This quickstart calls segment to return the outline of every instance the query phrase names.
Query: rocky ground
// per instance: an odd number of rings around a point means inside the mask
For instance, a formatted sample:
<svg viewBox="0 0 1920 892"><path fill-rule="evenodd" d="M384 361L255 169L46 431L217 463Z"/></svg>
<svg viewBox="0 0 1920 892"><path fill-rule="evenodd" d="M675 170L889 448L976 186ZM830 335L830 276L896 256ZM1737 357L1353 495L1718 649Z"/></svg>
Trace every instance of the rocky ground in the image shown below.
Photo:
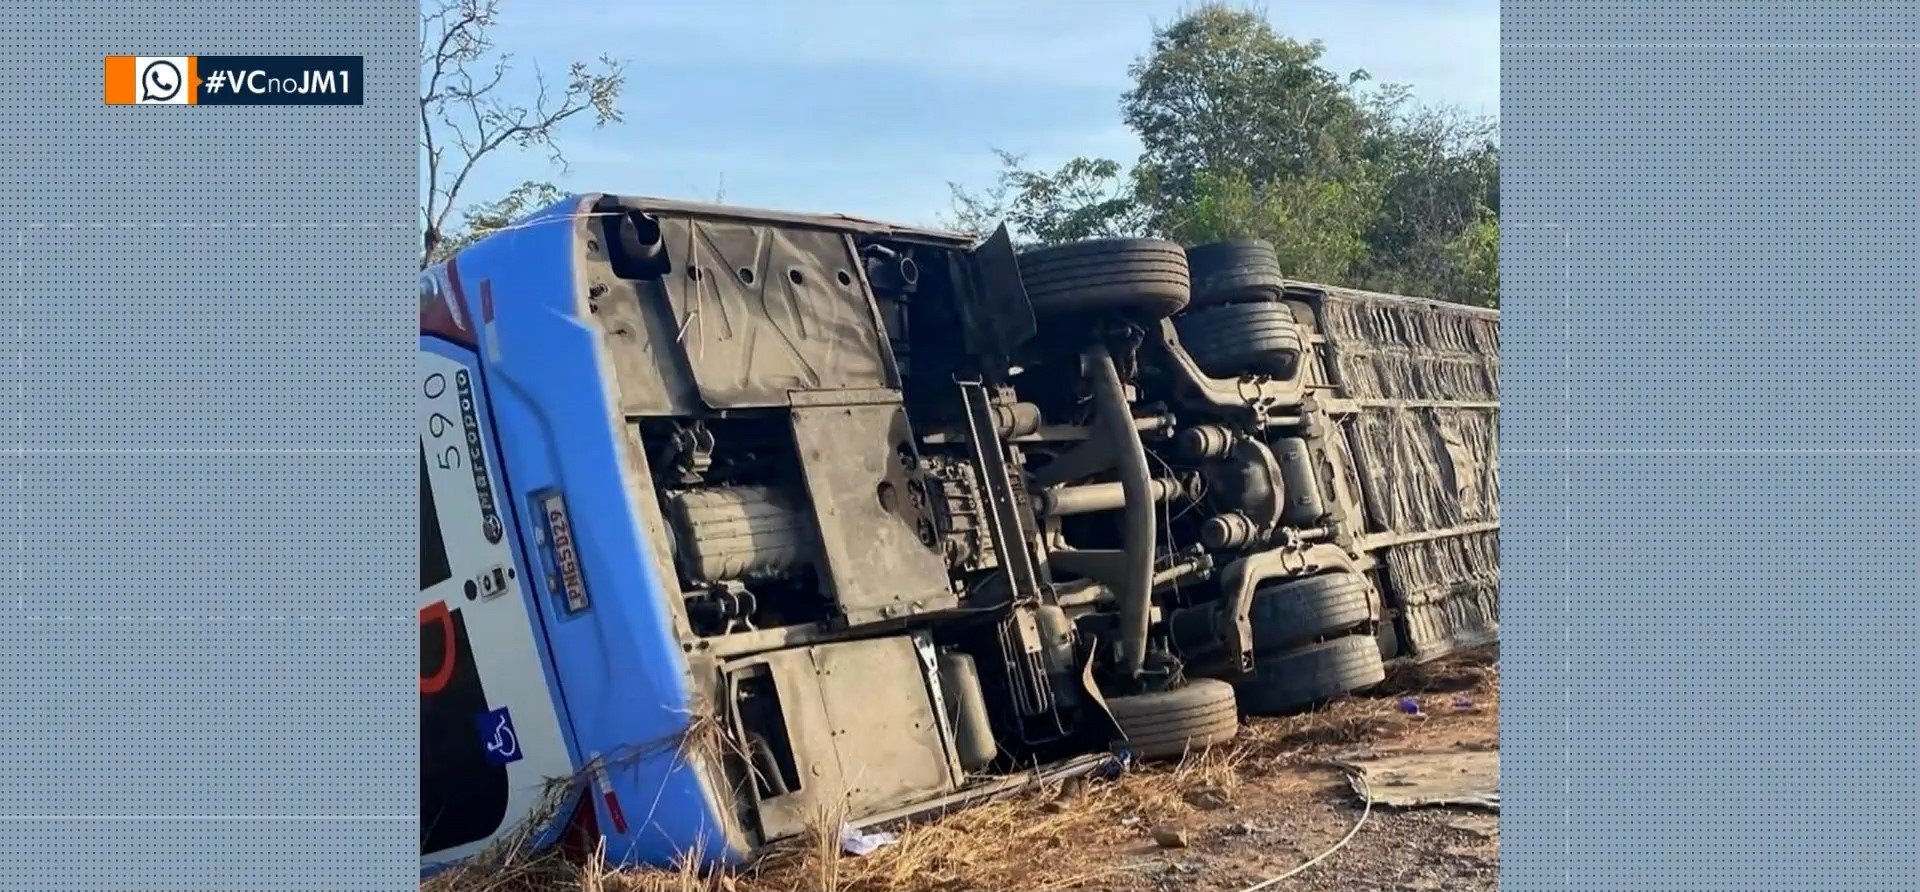
<svg viewBox="0 0 1920 892"><path fill-rule="evenodd" d="M1174 765L1141 765L1116 781L1070 781L902 829L897 843L860 858L843 855L828 839L775 852L741 873L699 876L689 871L610 871L574 867L511 871L518 876L471 874L426 892L797 892L972 892L1158 892L1162 890L1293 892L1418 892L1441 889L1492 892L1498 888L1498 813L1467 807L1367 808L1338 761L1359 752L1376 754L1497 752L1498 668L1492 656L1474 656L1418 667L1397 667L1384 688L1299 717L1255 720L1233 745Z"/></svg>

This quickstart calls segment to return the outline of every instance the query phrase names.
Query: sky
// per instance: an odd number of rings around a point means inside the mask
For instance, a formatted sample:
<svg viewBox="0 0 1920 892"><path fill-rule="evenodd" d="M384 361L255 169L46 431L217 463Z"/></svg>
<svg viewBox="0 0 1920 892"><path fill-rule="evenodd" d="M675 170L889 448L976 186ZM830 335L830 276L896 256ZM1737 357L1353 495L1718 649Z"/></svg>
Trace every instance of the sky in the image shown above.
<svg viewBox="0 0 1920 892"><path fill-rule="evenodd" d="M583 115L564 126L557 139L570 164L563 172L538 153L498 154L485 160L463 192L463 203L493 199L524 180L549 180L566 190L704 200L775 209L860 215L904 223L937 224L950 207L949 181L975 188L991 184L999 168L995 148L1023 155L1031 165L1050 168L1080 154L1132 161L1139 144L1119 118L1128 67L1148 46L1154 26L1174 20L1193 0L640 0L628 4L571 0L504 0L495 42L515 56L517 82L529 83L534 62L553 80L574 60L610 55L627 63L622 123L596 129ZM1498 0L1284 0L1263 5L1269 19L1284 36L1325 43L1323 65L1339 73L1365 68L1376 81L1410 84L1418 99L1491 115L1498 112Z"/></svg>

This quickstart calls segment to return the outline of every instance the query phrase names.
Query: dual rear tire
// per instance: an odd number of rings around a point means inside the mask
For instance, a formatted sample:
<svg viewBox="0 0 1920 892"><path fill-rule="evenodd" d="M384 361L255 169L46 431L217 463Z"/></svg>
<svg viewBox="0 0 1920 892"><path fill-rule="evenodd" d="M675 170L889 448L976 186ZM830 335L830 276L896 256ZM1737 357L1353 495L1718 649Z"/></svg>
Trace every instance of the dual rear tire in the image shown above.
<svg viewBox="0 0 1920 892"><path fill-rule="evenodd" d="M1193 281L1191 306L1174 323L1183 346L1203 372L1216 379L1258 374L1288 380L1295 372L1307 348L1290 307L1280 300L1286 283L1274 246L1262 240L1244 239L1198 245L1187 251Z"/></svg>
<svg viewBox="0 0 1920 892"><path fill-rule="evenodd" d="M1224 378L1253 374L1290 378L1306 348L1290 308L1279 300L1285 281L1272 245L1258 240L1225 241L1185 248L1173 242L1155 239L1101 239L1043 248L1019 254L1019 266L1032 308L1040 319L1080 321L1097 316L1116 316L1144 325L1177 316L1176 328L1185 349L1208 376Z"/></svg>
<svg viewBox="0 0 1920 892"><path fill-rule="evenodd" d="M1254 645L1254 672L1235 684L1240 708L1249 715L1279 715L1304 710L1320 703L1380 684L1387 675L1377 638L1367 629L1374 618L1370 584L1363 575L1339 572L1273 583L1257 590L1249 613Z"/></svg>
<svg viewBox="0 0 1920 892"><path fill-rule="evenodd" d="M1133 754L1142 759L1175 758L1232 741L1237 731L1239 715L1268 716L1289 714L1381 684L1387 675L1377 639L1369 630L1373 614L1370 582L1360 574L1340 572L1289 580L1265 586L1257 591L1250 613L1255 649L1254 673L1234 683L1198 678L1177 689L1107 698L1107 706Z"/></svg>
<svg viewBox="0 0 1920 892"><path fill-rule="evenodd" d="M1277 302L1286 283L1272 244L1258 240L1230 240L1187 248L1163 239L1122 238L1081 241L1031 250L1018 255L1018 265L1035 313L1043 317L1092 313L1115 313L1151 321L1192 309Z"/></svg>

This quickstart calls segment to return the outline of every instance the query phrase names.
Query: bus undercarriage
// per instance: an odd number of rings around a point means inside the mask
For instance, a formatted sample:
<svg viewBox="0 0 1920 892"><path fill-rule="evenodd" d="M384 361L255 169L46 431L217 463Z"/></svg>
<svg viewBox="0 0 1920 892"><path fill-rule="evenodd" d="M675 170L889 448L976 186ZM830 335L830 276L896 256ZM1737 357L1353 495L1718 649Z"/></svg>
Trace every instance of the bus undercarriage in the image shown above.
<svg viewBox="0 0 1920 892"><path fill-rule="evenodd" d="M1381 682L1387 659L1429 659L1498 635L1497 313L1285 280L1266 245L1234 241L1190 248L1144 239L1089 242L1017 253L1004 229L986 240L854 220L593 195L568 202L544 224L566 237L519 241L566 251L558 295L507 294L515 237L497 236L458 259L454 277L488 278L487 308L441 272L431 296L505 330L509 301L546 301L582 328L617 436L618 476L546 488L542 503L508 472L506 502L530 514L536 607L557 667L569 657L552 629L624 596L595 577L576 490L586 484L623 490L671 652L640 655L685 677L684 727L704 732L669 755L708 791L721 858L834 821L865 823L968 797L1023 769L1123 747L1137 758L1174 756L1231 739L1241 715L1289 712ZM595 762L613 741L583 742L587 704L554 669L574 727L571 761L593 789L639 800L653 781L611 779ZM606 795L578 814L599 835L621 839L613 860L655 860L692 840L652 839Z"/></svg>

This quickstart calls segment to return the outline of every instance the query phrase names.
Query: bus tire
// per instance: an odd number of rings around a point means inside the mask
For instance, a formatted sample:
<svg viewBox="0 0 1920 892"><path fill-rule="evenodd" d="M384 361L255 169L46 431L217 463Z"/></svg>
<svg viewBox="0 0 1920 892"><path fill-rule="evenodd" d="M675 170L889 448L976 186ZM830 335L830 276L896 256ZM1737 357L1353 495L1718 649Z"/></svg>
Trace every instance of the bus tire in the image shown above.
<svg viewBox="0 0 1920 892"><path fill-rule="evenodd" d="M1216 679L1196 679L1177 689L1108 698L1106 704L1125 737L1125 743L1136 759L1175 758L1231 741L1238 730L1238 708L1234 686Z"/></svg>
<svg viewBox="0 0 1920 892"><path fill-rule="evenodd" d="M1190 275L1184 250L1176 243L1154 239L1105 239L1077 242L1025 252L1019 255L1019 268L1035 315L1043 317L1068 315L1111 314L1127 316L1138 321L1155 321L1185 309L1190 297Z"/></svg>
<svg viewBox="0 0 1920 892"><path fill-rule="evenodd" d="M1192 307L1199 308L1252 300L1274 300L1281 295L1285 286L1285 280L1275 248L1271 243L1257 239L1238 239L1193 246L1186 251L1192 278Z"/></svg>
<svg viewBox="0 0 1920 892"><path fill-rule="evenodd" d="M1354 630L1372 620L1371 586L1365 576L1349 572L1335 572L1267 584L1256 590L1248 613L1256 654L1265 652L1280 653L1336 633Z"/></svg>
<svg viewBox="0 0 1920 892"><path fill-rule="evenodd" d="M1181 345L1207 375L1217 378L1229 378L1247 374L1263 374L1284 379L1291 377L1304 351L1300 330L1288 306L1275 300L1230 304L1195 310L1179 317L1174 323Z"/></svg>
<svg viewBox="0 0 1920 892"><path fill-rule="evenodd" d="M1256 654L1253 676L1236 685L1240 706L1248 715L1265 716L1289 714L1382 683L1386 675L1377 640L1372 635L1354 634L1271 655Z"/></svg>

